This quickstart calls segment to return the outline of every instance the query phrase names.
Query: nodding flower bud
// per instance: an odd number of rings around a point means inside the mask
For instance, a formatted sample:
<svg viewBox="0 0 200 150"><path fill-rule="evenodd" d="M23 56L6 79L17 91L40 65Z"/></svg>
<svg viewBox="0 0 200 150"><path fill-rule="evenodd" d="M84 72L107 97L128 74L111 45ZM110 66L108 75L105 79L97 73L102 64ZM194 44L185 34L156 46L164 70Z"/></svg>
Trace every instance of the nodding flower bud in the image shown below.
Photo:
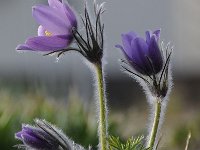
<svg viewBox="0 0 200 150"><path fill-rule="evenodd" d="M24 145L17 145L18 148L23 148L33 150L31 149L38 150L85 150L82 146L77 144L73 141L68 138L62 131L53 125L44 120L42 120L36 119L35 122L36 125L35 126L27 125L22 125L22 130L18 132L15 134L15 138L20 140L22 141Z"/></svg>
<svg viewBox="0 0 200 150"><path fill-rule="evenodd" d="M123 45L116 45L116 47L121 49L125 55L125 56L127 60L128 61L122 60L123 65L122 66L125 70L127 72L132 74L136 77L141 79L146 82L148 86L147 85L148 88L154 96L161 97L165 97L168 91L169 86L170 86L168 81L170 73L169 68L169 64L172 51L169 52L169 45L165 48L159 46L160 30L157 30L153 32L151 31L146 31L146 39L140 38L136 33L132 32L126 33L127 34L122 34L122 41Z"/></svg>
<svg viewBox="0 0 200 150"><path fill-rule="evenodd" d="M22 125L22 130L19 132L15 134L15 137L23 142L23 143L27 148L42 149L49 150L53 150L58 149L59 145L57 141L54 139L48 134L42 130L43 129L38 128L28 125Z"/></svg>
<svg viewBox="0 0 200 150"><path fill-rule="evenodd" d="M163 60L160 49L158 43L158 42L160 35L160 30L157 30L152 33L151 31L147 31L146 34L146 40L138 36L137 35L136 33L132 32L130 32L126 34L122 34L122 38L123 46L119 45L116 45L116 47L121 48L127 58L129 62L133 67L136 71L144 75L151 75L156 74L161 71L161 70L163 66Z"/></svg>

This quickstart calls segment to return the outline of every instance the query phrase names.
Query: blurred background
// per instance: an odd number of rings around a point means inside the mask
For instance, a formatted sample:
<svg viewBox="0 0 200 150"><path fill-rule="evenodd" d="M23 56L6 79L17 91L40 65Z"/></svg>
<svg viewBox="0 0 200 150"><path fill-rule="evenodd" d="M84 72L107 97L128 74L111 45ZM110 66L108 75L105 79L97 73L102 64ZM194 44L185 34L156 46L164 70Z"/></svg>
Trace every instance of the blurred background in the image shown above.
<svg viewBox="0 0 200 150"><path fill-rule="evenodd" d="M162 140L160 146L160 150L166 150L171 149L175 150L183 149L185 145L188 132L193 132L189 149L196 150L200 148L200 57L200 32L199 28L200 24L200 0L170 0L166 1L154 0L115 0L111 1L105 0L106 13L104 14L105 32L106 37L105 58L106 63L105 68L109 108L110 126L111 133L119 136L123 139L140 134L145 134L149 111L145 96L136 82L125 74L120 71L118 59L123 58L122 52L114 47L114 45L121 42L120 34L127 32L132 30L143 36L145 31L149 29L154 30L160 28L162 29L161 39L167 44L169 41L174 46L173 67L174 85L162 132ZM24 53L16 52L15 47L19 44L24 42L27 37L36 35L38 26L32 17L31 12L31 7L36 4L41 3L47 4L47 0L1 0L0 3L0 69L0 146L2 150L17 149L12 146L20 143L14 139L14 133L21 129L21 123L33 123L33 118L44 118L61 128L71 137L77 142L87 147L90 143L95 149L97 144L95 106L93 87L93 76L83 59L79 54L72 52L62 57L58 61L55 56L43 56L39 53L28 52ZM82 13L83 9L83 1L77 0L69 0L69 3L77 10L77 14ZM88 4L92 4L93 0L88 0ZM100 3L103 0L96 0Z"/></svg>

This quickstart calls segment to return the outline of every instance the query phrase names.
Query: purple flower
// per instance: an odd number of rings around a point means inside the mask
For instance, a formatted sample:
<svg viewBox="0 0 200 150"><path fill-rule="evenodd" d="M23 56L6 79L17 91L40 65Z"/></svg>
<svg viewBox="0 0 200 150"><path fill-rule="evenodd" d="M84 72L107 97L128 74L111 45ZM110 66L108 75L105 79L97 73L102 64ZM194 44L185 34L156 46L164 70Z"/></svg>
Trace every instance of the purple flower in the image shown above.
<svg viewBox="0 0 200 150"><path fill-rule="evenodd" d="M154 75L158 73L162 70L163 66L163 59L158 43L158 41L160 37L160 30L157 30L153 32L149 31L146 31L146 40L145 40L137 35L136 33L132 32L130 32L126 34L122 34L122 40L123 46L119 45L116 45L116 47L122 49L129 62L134 69L138 72L144 75L148 75L149 76L154 74Z"/></svg>
<svg viewBox="0 0 200 150"><path fill-rule="evenodd" d="M22 130L19 132L15 134L15 138L21 140L23 143L23 145L17 145L15 146L19 149L24 149L31 150L29 149L40 150L85 150L81 145L77 144L68 137L58 128L45 120L35 119L34 122L35 122L35 126L30 125L26 124L27 125L22 125Z"/></svg>
<svg viewBox="0 0 200 150"><path fill-rule="evenodd" d="M58 142L54 139L48 134L42 130L43 129L38 128L28 125L22 125L22 131L19 132L15 134L15 137L23 142L26 147L29 148L49 150L54 150L58 148L59 146Z"/></svg>
<svg viewBox="0 0 200 150"><path fill-rule="evenodd" d="M38 29L38 36L34 37L28 38L25 44L18 45L16 49L19 50L29 50L38 51L49 52L63 49L69 46L73 39L72 30L73 28L77 28L77 22L76 17L73 11L70 7L69 5L64 3L59 0L48 0L49 6L43 5L39 5L33 6L32 14L35 19L40 25Z"/></svg>

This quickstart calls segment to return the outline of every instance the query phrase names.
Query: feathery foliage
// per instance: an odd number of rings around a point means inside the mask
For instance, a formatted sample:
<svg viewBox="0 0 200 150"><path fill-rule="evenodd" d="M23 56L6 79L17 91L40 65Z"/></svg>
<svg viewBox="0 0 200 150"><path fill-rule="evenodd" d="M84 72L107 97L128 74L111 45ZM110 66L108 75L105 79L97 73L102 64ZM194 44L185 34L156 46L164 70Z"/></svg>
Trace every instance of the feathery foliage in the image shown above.
<svg viewBox="0 0 200 150"><path fill-rule="evenodd" d="M110 136L108 140L109 142L109 150L149 150L149 148L145 148L144 144L143 143L144 136L139 136L135 138L132 137L127 140L126 142L122 142L119 137Z"/></svg>

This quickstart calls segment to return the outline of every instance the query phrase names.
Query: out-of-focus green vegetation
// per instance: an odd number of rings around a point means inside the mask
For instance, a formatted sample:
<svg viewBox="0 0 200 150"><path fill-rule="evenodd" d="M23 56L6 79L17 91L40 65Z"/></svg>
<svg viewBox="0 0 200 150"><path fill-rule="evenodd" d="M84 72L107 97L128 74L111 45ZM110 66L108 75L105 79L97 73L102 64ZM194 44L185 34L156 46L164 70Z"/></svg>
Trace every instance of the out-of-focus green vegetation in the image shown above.
<svg viewBox="0 0 200 150"><path fill-rule="evenodd" d="M183 101L182 97L182 93L176 92L176 95L171 95L169 104L168 105L164 122L161 132L161 139L158 150L181 150L185 149L186 142L188 134L191 130L191 137L188 150L200 150L200 110L197 104L189 101ZM148 105L144 99L141 103L136 105L132 105L129 109L124 110L120 112L115 110L111 110L111 118L115 120L118 124L117 129L123 139L127 139L132 136L137 138L137 135L146 135L146 129L148 121L148 114L149 112Z"/></svg>
<svg viewBox="0 0 200 150"><path fill-rule="evenodd" d="M27 123L32 124L34 118L43 118L56 125L60 128L70 137L76 142L83 145L87 147L91 144L92 146L96 147L98 140L96 128L95 112L93 114L91 108L88 104L87 106L81 101L79 99L75 94L71 94L66 101L59 101L47 100L46 97L39 94L29 92L21 96L18 96L18 99L8 91L1 91L0 94L0 150L8 150L15 149L13 146L17 144L21 144L20 142L14 139L14 133L21 130L21 123Z"/></svg>
<svg viewBox="0 0 200 150"><path fill-rule="evenodd" d="M194 121L192 118L191 122L184 124L178 127L176 127L174 134L173 132L172 141L172 146L173 146L178 149L184 149L186 141L186 138L190 131L191 133L191 137L189 146L189 150L196 150L200 148L200 116L199 114L199 118L194 119Z"/></svg>
<svg viewBox="0 0 200 150"><path fill-rule="evenodd" d="M77 143L87 147L92 144L93 150L96 149L98 142L96 120L95 102L84 102L78 94L72 90L69 95L69 96L62 100L55 100L55 98L47 96L44 91L36 90L29 88L28 89L24 88L18 89L5 87L0 89L0 150L10 150L15 149L13 146L20 143L20 141L15 140L14 135L17 131L21 130L21 124L23 123L32 124L34 118L40 118L45 119L60 128ZM194 110L187 107L187 112L183 103L179 97L172 96L166 114L166 118L162 130L163 136L158 150L167 150L171 149L176 150L184 149L186 142L188 132L191 131L192 135L189 146L189 150L197 150L200 146L200 111L196 109ZM118 136L124 141L131 137L135 137L138 135L145 135L146 126L148 115L147 105L145 101L139 106L133 106L126 110L118 108L110 109L109 117L110 123L110 127L109 131L111 135Z"/></svg>

